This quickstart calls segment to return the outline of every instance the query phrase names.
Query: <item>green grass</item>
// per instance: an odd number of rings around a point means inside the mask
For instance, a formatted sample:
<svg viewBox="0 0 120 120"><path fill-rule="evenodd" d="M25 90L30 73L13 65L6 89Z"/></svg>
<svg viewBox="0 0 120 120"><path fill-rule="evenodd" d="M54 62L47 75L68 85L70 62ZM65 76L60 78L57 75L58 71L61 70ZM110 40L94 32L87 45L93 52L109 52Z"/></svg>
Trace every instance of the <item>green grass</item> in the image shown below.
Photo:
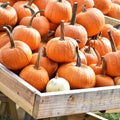
<svg viewBox="0 0 120 120"><path fill-rule="evenodd" d="M120 120L120 113L98 113L97 115L101 116L109 120Z"/></svg>

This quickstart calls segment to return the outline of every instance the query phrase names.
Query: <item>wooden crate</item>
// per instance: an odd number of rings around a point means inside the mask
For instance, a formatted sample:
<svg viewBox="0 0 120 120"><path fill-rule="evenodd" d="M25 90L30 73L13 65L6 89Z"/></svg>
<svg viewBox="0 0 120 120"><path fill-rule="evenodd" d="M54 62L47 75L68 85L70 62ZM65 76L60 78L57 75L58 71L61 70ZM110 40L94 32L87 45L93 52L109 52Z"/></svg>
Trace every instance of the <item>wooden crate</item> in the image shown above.
<svg viewBox="0 0 120 120"><path fill-rule="evenodd" d="M93 112L101 110L117 109L120 108L120 85L108 87L102 87L83 89L73 90L60 92L42 93L37 90L18 76L9 70L4 66L0 63L0 91L5 95L11 99L13 101L19 106L36 119L53 117L62 116L72 115L77 114L89 112ZM107 23L109 23L113 25L119 23L119 20L118 20L105 16L106 22Z"/></svg>

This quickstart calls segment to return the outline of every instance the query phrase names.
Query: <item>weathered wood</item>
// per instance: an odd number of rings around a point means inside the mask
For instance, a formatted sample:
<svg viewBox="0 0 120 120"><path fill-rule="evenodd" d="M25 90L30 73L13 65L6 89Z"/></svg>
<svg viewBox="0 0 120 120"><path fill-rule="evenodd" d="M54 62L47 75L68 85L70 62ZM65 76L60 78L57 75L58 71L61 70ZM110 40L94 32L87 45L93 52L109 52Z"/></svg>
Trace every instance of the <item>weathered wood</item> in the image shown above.
<svg viewBox="0 0 120 120"><path fill-rule="evenodd" d="M39 92L40 93L39 91L38 91L33 87L23 80L18 76L9 70L5 68L1 63L0 66L0 91L3 93L12 100L20 106L27 112L32 115L34 104L35 94Z"/></svg>

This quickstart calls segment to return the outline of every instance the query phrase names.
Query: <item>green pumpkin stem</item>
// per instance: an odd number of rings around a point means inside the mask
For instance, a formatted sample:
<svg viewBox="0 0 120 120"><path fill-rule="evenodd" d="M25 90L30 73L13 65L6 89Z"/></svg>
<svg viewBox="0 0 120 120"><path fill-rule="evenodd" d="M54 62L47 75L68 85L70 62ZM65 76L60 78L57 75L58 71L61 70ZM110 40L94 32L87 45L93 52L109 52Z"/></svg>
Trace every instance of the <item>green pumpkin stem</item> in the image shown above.
<svg viewBox="0 0 120 120"><path fill-rule="evenodd" d="M111 43L112 51L112 52L116 52L117 50L115 43L113 38L112 33L111 31L108 31L109 38Z"/></svg>
<svg viewBox="0 0 120 120"><path fill-rule="evenodd" d="M24 5L24 8L28 8L31 12L32 16L36 13L35 12L32 8L32 7L28 5Z"/></svg>
<svg viewBox="0 0 120 120"><path fill-rule="evenodd" d="M32 23L33 20L36 15L41 12L44 12L44 10L40 10L38 11L34 14L32 16L29 22L27 27L31 27Z"/></svg>
<svg viewBox="0 0 120 120"><path fill-rule="evenodd" d="M60 28L61 32L60 40L64 40L64 20L61 20L61 25L60 23L61 30Z"/></svg>
<svg viewBox="0 0 120 120"><path fill-rule="evenodd" d="M11 48L15 48L15 45L14 40L13 40L11 31L12 31L10 26L6 25L3 26L3 27L6 31L9 37L10 42L11 44Z"/></svg>
<svg viewBox="0 0 120 120"><path fill-rule="evenodd" d="M102 58L103 65L102 66L102 75L105 76L106 74L106 68L107 66L106 61L104 56L100 57Z"/></svg>
<svg viewBox="0 0 120 120"><path fill-rule="evenodd" d="M40 62L43 50L43 48L40 48L38 54L36 63L34 67L34 68L38 70L39 68L40 70Z"/></svg>
<svg viewBox="0 0 120 120"><path fill-rule="evenodd" d="M76 13L78 5L78 4L79 3L75 2L74 3L73 9L72 16L71 20L70 25L74 25L76 22Z"/></svg>
<svg viewBox="0 0 120 120"><path fill-rule="evenodd" d="M79 53L79 49L77 45L76 47L76 51L77 57L76 66L81 67L81 59Z"/></svg>
<svg viewBox="0 0 120 120"><path fill-rule="evenodd" d="M1 4L0 7L5 8L11 3L9 2L5 2Z"/></svg>

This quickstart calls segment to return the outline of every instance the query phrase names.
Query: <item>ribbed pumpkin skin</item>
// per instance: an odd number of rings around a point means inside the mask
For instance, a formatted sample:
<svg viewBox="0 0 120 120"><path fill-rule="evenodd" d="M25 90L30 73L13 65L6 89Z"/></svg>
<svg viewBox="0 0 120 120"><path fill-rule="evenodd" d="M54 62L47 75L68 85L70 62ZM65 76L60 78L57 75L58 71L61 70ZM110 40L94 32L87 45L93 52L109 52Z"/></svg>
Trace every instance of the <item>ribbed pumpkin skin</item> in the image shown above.
<svg viewBox="0 0 120 120"><path fill-rule="evenodd" d="M120 58L120 51L116 51L118 52L112 52L108 53L104 56L106 61L107 66L106 70L106 74L110 75L111 76L120 76L120 69L119 71L120 65L120 60L119 62Z"/></svg>
<svg viewBox="0 0 120 120"><path fill-rule="evenodd" d="M77 14L76 21L77 23L83 25L87 31L88 35L88 36L92 36L98 34L102 29L105 24L105 20L104 15L99 9L95 8L88 8L87 11L83 12L79 12L81 13Z"/></svg>
<svg viewBox="0 0 120 120"><path fill-rule="evenodd" d="M60 37L56 37L54 38L49 40L47 44L46 45L46 53L48 57L49 58L54 61L59 62L70 62L74 61L76 56L76 52L75 47L78 46L77 42L73 39L69 37L65 37L65 38L64 40L60 40Z"/></svg>
<svg viewBox="0 0 120 120"><path fill-rule="evenodd" d="M64 35L72 38L76 40L77 39L81 41L78 43L79 47L80 48L84 47L87 42L88 38L87 37L87 32L85 28L81 25L77 24L73 25L68 24L70 23L65 23L64 26ZM60 36L60 25L59 25L56 30L55 35L56 37Z"/></svg>
<svg viewBox="0 0 120 120"><path fill-rule="evenodd" d="M95 85L96 80L95 78L95 74L93 70L89 66L82 64L80 67L76 66L76 63L67 63L69 64L65 64L59 67L57 72L59 77L62 77L68 81L70 85L71 89L75 89L86 88L94 87Z"/></svg>
<svg viewBox="0 0 120 120"><path fill-rule="evenodd" d="M38 31L35 29L31 27L28 27L23 25L19 25L15 27L12 32L13 38L15 40L19 40L24 42L28 45L30 45L28 46L32 49L30 50L34 50L38 48L40 44L41 38L41 37Z"/></svg>
<svg viewBox="0 0 120 120"><path fill-rule="evenodd" d="M72 14L72 9L71 5L68 1L64 0L61 1L63 2L53 1L48 3L45 9L44 16L45 14L45 16L50 22L57 23L59 24L61 21L62 20L66 21L64 22L70 21Z"/></svg>
<svg viewBox="0 0 120 120"><path fill-rule="evenodd" d="M26 66L23 70L22 68L22 71L21 71L19 76L25 80L27 82L37 89L41 91L43 91L45 88L49 80L48 74L46 70L42 67L39 68L39 70L34 68L34 65L30 65Z"/></svg>
<svg viewBox="0 0 120 120"><path fill-rule="evenodd" d="M94 0L95 7L102 11L104 13L102 14L107 14L111 8L112 1L110 0Z"/></svg>
<svg viewBox="0 0 120 120"><path fill-rule="evenodd" d="M5 8L0 7L0 17L1 15L0 20L0 25L5 25L7 25L14 26L17 22L18 19L16 10L12 7L9 5ZM1 28L1 26L0 27L0 30L3 30L3 28ZM3 2L0 2L0 6L2 3Z"/></svg>
<svg viewBox="0 0 120 120"><path fill-rule="evenodd" d="M17 1L13 6L14 9L16 10L18 18L18 23L23 17L30 16L31 16L31 13L29 9L23 8L25 7L23 6L28 4L28 1ZM35 9L35 13L36 12L39 10L37 6L33 3L32 2L31 8L32 7L34 11Z"/></svg>
<svg viewBox="0 0 120 120"><path fill-rule="evenodd" d="M19 70L26 66L27 65L28 65L32 57L32 52L28 45L21 41L15 41L15 48L10 48L11 44L10 46L10 43L8 43L1 48L0 51L0 63L1 63L7 67L8 68L12 70Z"/></svg>

